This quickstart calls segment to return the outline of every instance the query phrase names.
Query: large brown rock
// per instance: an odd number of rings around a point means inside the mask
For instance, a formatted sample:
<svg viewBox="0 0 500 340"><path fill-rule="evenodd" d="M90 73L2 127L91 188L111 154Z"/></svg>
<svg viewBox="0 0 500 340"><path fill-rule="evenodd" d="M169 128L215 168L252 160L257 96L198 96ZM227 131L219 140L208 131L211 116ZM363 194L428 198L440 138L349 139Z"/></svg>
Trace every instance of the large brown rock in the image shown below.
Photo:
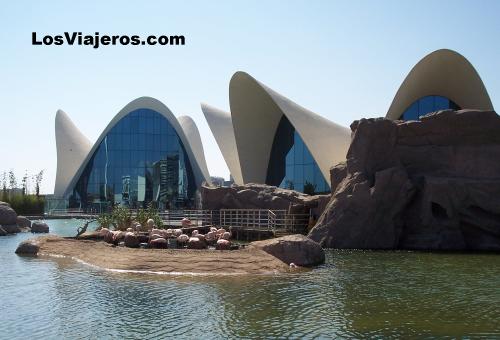
<svg viewBox="0 0 500 340"><path fill-rule="evenodd" d="M20 243L15 252L16 254L21 255L37 256L40 247L38 243L35 239L29 239L31 240L27 240Z"/></svg>
<svg viewBox="0 0 500 340"><path fill-rule="evenodd" d="M31 221L27 218L23 216L18 216L17 219L17 225L21 228L31 228Z"/></svg>
<svg viewBox="0 0 500 340"><path fill-rule="evenodd" d="M124 244L126 247L135 248L139 247L140 243L139 239L135 234L131 232L127 232L125 235L124 240Z"/></svg>
<svg viewBox="0 0 500 340"><path fill-rule="evenodd" d="M252 242L249 246L258 248L281 260L287 264L294 263L295 265L307 267L324 263L325 259L325 254L320 245L316 242L303 235L297 234L261 241Z"/></svg>
<svg viewBox="0 0 500 340"><path fill-rule="evenodd" d="M8 234L14 234L22 232L22 231L17 224L14 224L10 225L2 225L3 230Z"/></svg>
<svg viewBox="0 0 500 340"><path fill-rule="evenodd" d="M39 221L35 221L32 223L31 230L34 233L48 233L49 231L49 226L44 222Z"/></svg>
<svg viewBox="0 0 500 340"><path fill-rule="evenodd" d="M8 205L0 205L0 225L12 225L17 224L17 215L15 211Z"/></svg>
<svg viewBox="0 0 500 340"><path fill-rule="evenodd" d="M500 117L494 112L465 110L461 111L446 110L424 116L420 121L392 121L385 119L363 119L352 124L353 138L347 156L344 173L343 166L331 168L332 180L336 179L335 191L324 212L308 236L325 247L343 248L384 249L451 249L500 250L500 152Z"/></svg>

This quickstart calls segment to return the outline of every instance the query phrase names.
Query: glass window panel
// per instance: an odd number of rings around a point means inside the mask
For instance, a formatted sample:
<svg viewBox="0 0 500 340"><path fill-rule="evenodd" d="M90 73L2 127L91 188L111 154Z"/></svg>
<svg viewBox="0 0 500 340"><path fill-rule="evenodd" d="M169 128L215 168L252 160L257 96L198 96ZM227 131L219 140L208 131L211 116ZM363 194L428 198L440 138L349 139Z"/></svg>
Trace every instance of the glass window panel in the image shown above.
<svg viewBox="0 0 500 340"><path fill-rule="evenodd" d="M142 134L146 133L146 118L144 117L140 117L139 122L139 127L138 131L141 135Z"/></svg>
<svg viewBox="0 0 500 340"><path fill-rule="evenodd" d="M294 147L295 149L295 164L302 164L304 163L303 154L303 143L299 136L296 134Z"/></svg>
<svg viewBox="0 0 500 340"><path fill-rule="evenodd" d="M155 147L154 142L154 135L152 134L147 134L145 138L146 138L146 150L154 150Z"/></svg>
<svg viewBox="0 0 500 340"><path fill-rule="evenodd" d="M304 180L304 184L306 181L313 184L316 182L315 179L314 175L313 166L312 164L306 164L308 165L304 165L304 174L303 176Z"/></svg>
<svg viewBox="0 0 500 340"><path fill-rule="evenodd" d="M419 116L422 116L426 114L434 111L434 97L432 96L426 96L428 97L424 97L419 100Z"/></svg>
<svg viewBox="0 0 500 340"><path fill-rule="evenodd" d="M311 154L305 144L304 142L304 164L310 164L314 163L314 160Z"/></svg>
<svg viewBox="0 0 500 340"><path fill-rule="evenodd" d="M155 115L154 118L153 132L155 135L159 135L161 132L161 119L160 115Z"/></svg>
<svg viewBox="0 0 500 340"><path fill-rule="evenodd" d="M404 112L402 117L404 121L405 120L418 120L418 116L419 108L418 110L419 105L418 101L416 101Z"/></svg>
<svg viewBox="0 0 500 340"><path fill-rule="evenodd" d="M440 96L435 96L434 101L434 110L440 110L449 109L450 107L450 102L447 98Z"/></svg>
<svg viewBox="0 0 500 340"><path fill-rule="evenodd" d="M153 134L154 130L154 120L152 116L146 119L146 134L151 135Z"/></svg>
<svg viewBox="0 0 500 340"><path fill-rule="evenodd" d="M146 135L144 134L139 134L137 138L138 138L138 150L145 150L146 148Z"/></svg>

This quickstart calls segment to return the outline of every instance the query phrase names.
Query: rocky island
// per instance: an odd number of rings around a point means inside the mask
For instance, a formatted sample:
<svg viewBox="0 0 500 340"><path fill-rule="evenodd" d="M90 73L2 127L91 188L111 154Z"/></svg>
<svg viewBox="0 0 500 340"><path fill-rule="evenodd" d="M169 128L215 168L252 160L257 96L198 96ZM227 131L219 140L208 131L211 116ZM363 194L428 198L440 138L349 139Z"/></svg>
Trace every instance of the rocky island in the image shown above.
<svg viewBox="0 0 500 340"><path fill-rule="evenodd" d="M322 248L315 242L302 235L292 235L264 241L252 242L243 249L235 250L158 249L145 249L114 246L100 240L66 238L49 235L28 240L21 243L15 252L19 255L38 256L61 256L74 259L81 262L108 270L143 273L155 273L220 274L224 275L235 274L265 274L290 271L298 267L308 267L325 262L325 255Z"/></svg>

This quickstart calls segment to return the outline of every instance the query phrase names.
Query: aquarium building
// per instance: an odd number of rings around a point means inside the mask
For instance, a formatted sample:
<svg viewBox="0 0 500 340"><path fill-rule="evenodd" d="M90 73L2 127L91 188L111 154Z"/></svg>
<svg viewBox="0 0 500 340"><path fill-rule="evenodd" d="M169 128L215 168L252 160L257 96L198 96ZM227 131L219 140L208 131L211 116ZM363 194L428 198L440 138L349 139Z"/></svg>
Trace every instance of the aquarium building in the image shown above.
<svg viewBox="0 0 500 340"><path fill-rule="evenodd" d="M200 105L236 184L263 183L308 193L324 193L330 191L330 168L340 162L345 161L350 142L350 129L339 125L295 103L243 72L237 72L232 77L229 88L230 113L205 104ZM467 59L456 52L446 49L433 51L416 64L402 83L393 100L386 115L388 119L417 120L421 116L431 112L447 109L467 109L494 110L491 101L484 85L477 72Z"/></svg>
<svg viewBox="0 0 500 340"><path fill-rule="evenodd" d="M146 207L150 202L161 209L190 208L196 207L199 188L203 182L210 182L201 140L197 127L191 118L187 116L175 117L165 105L156 99L148 97L141 97L129 103L112 119L94 144L85 137L63 111L59 110L56 115L55 126L57 153L57 172L53 198L64 202L65 208L74 208L102 210L117 204L133 208Z"/></svg>

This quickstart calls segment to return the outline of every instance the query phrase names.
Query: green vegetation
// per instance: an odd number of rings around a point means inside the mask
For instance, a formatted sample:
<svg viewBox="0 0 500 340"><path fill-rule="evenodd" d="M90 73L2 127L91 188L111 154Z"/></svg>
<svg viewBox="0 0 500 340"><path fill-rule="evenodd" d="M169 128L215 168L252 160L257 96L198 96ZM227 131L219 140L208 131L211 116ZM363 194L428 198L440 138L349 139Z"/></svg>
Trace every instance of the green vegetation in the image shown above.
<svg viewBox="0 0 500 340"><path fill-rule="evenodd" d="M304 190L302 191L306 194L310 195L314 195L316 190L316 185L315 185L308 181L306 181L304 185Z"/></svg>
<svg viewBox="0 0 500 340"><path fill-rule="evenodd" d="M20 215L39 215L44 213L44 205L45 201L44 197L40 195L40 188L43 178L44 170L42 170L36 174L29 176L26 170L21 182L21 187L19 189L17 179L12 169L8 173L4 171L0 177L1 185L0 196L0 200L9 203L14 210Z"/></svg>
<svg viewBox="0 0 500 340"><path fill-rule="evenodd" d="M111 226L116 230L120 230L124 231L131 226L132 222L137 222L141 224L141 226L146 226L148 219L152 219L157 227L161 229L163 222L157 210L150 204L147 209L138 209L135 216L132 215L132 211L125 207L119 206L115 206L110 214L101 214L97 219L100 228L110 228Z"/></svg>

